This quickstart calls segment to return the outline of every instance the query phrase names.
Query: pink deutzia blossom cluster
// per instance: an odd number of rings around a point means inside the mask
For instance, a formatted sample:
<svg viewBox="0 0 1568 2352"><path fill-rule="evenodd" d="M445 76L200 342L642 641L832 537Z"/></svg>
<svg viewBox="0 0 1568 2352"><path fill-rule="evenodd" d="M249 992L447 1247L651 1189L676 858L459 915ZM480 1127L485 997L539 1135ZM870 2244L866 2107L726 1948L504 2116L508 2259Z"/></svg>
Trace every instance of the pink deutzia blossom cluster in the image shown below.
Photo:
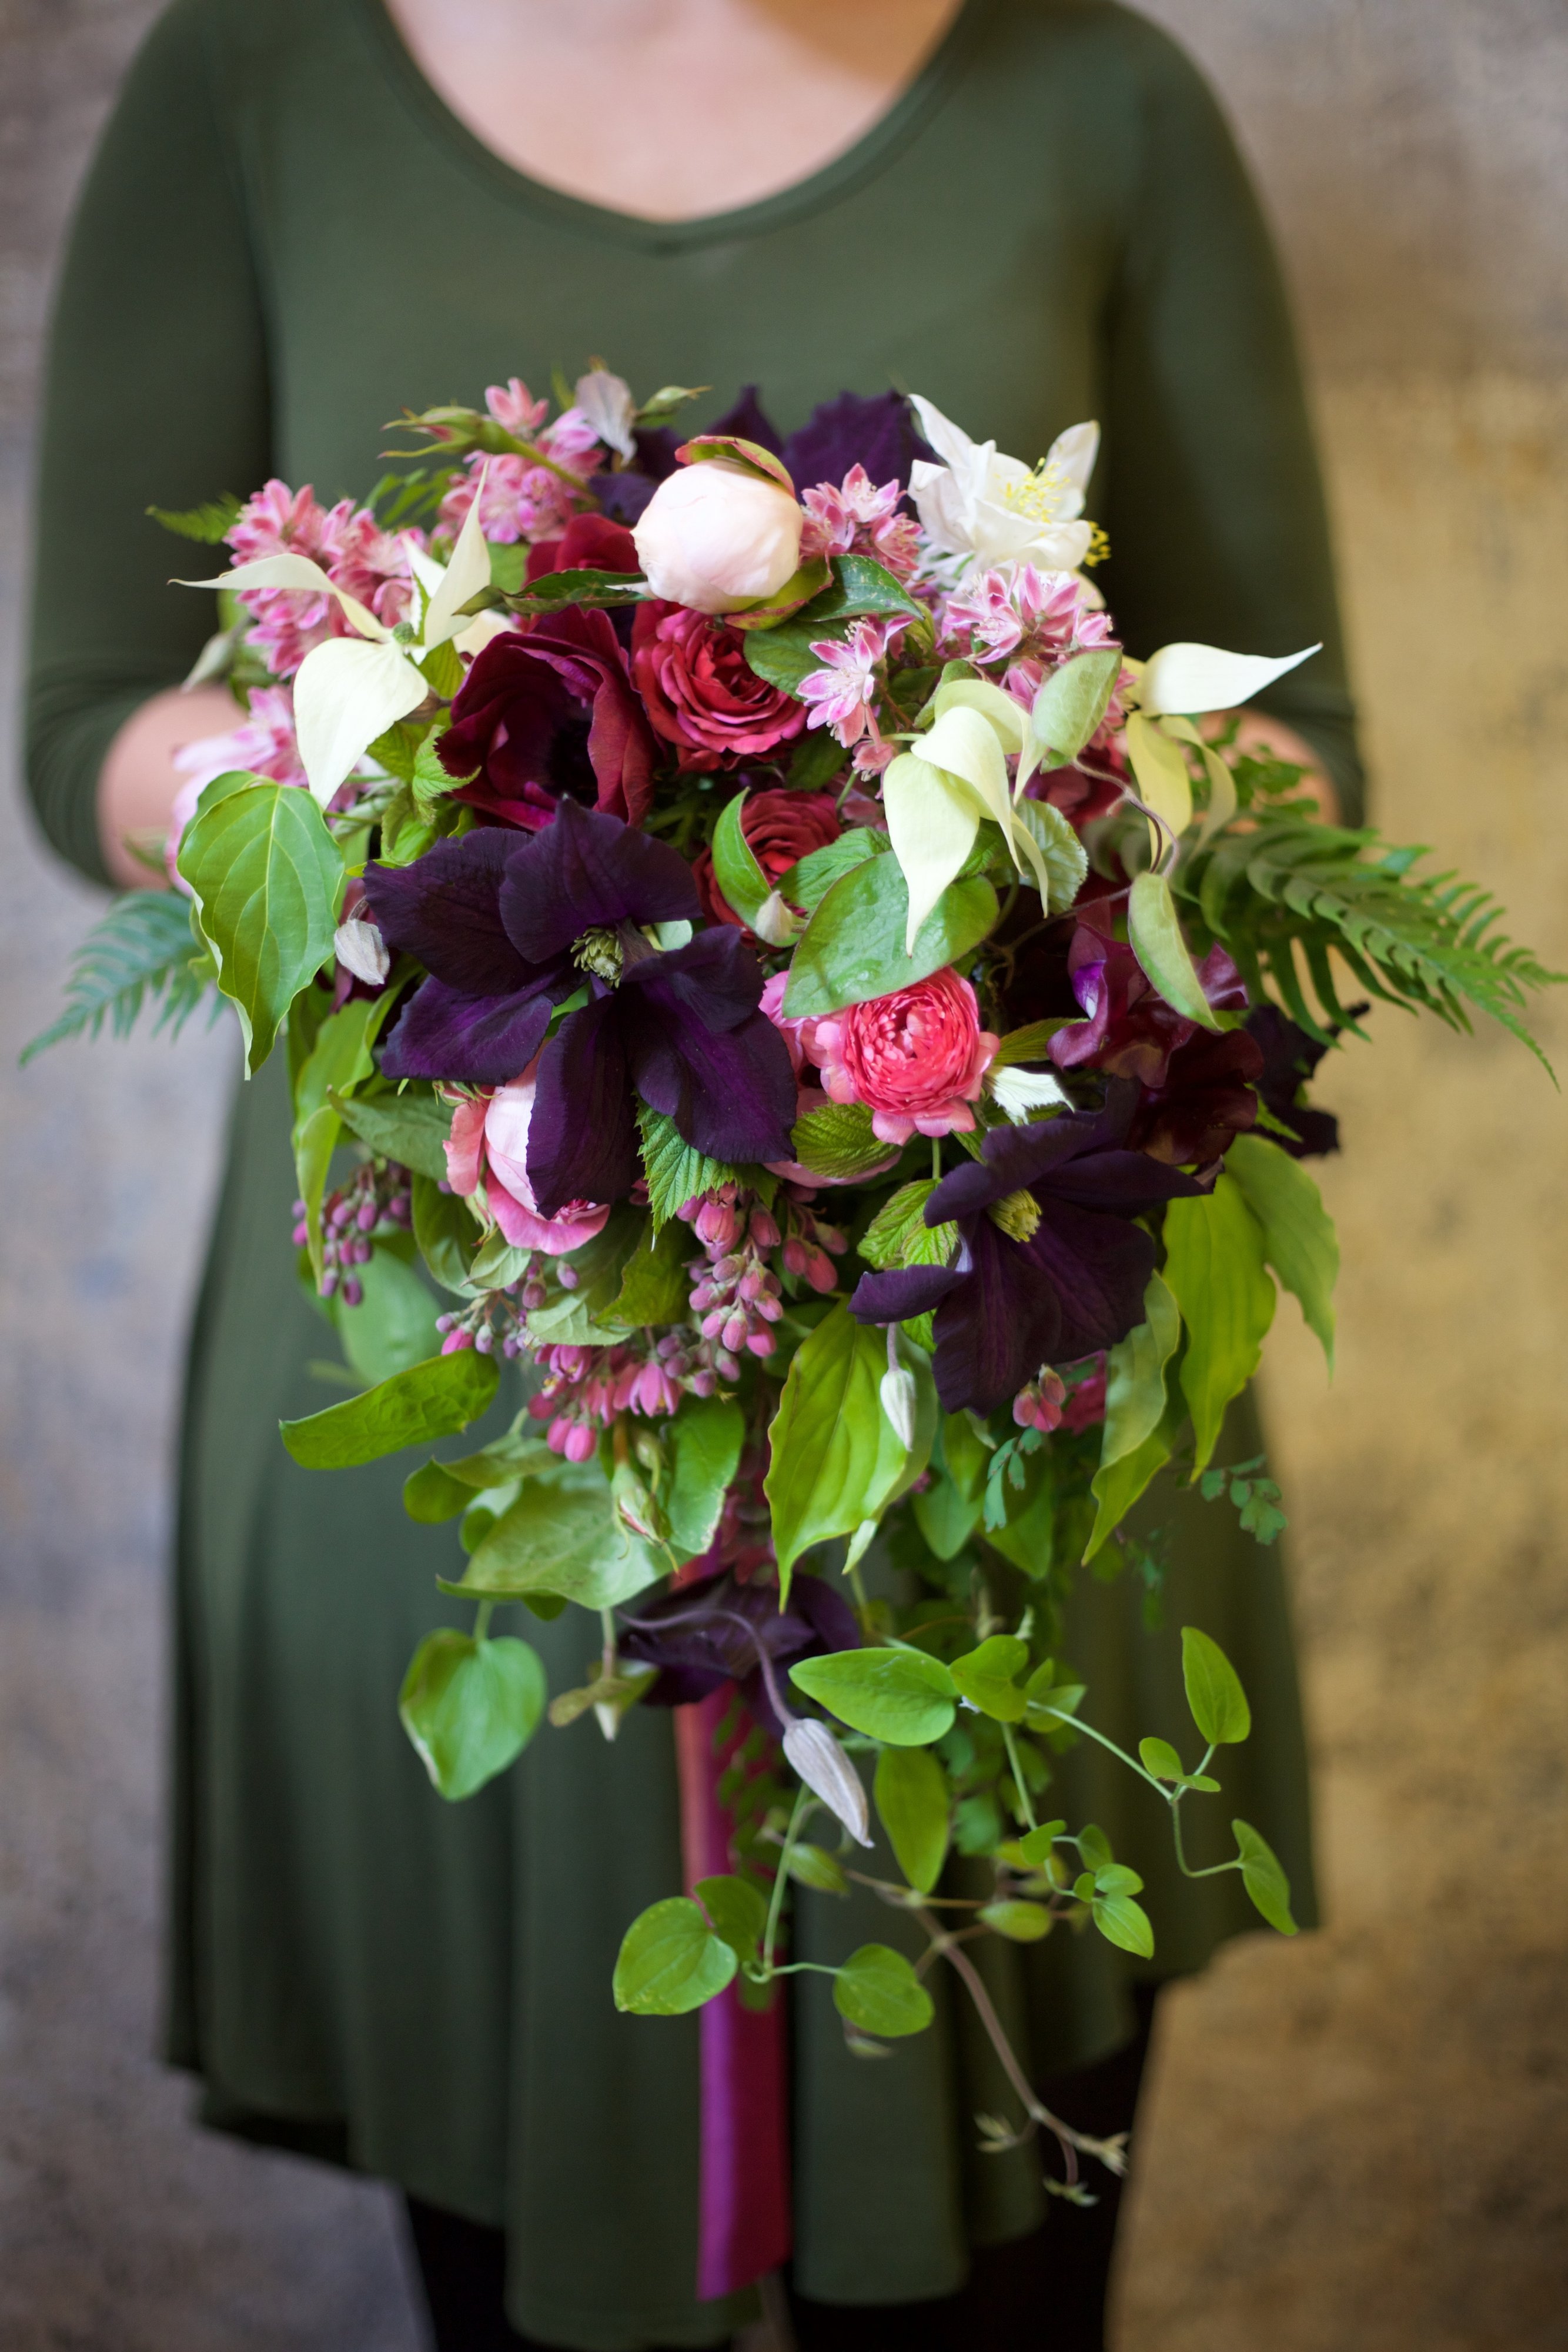
<svg viewBox="0 0 1568 2352"><path fill-rule="evenodd" d="M855 622L845 638L813 641L810 648L824 666L802 677L796 693L808 707L807 729L830 728L839 743L848 749L868 735L878 751L883 746L874 711L879 687L876 672L893 641L905 625L904 621L862 618Z"/></svg>
<svg viewBox="0 0 1568 2352"><path fill-rule="evenodd" d="M874 487L862 466L856 463L838 488L827 482L800 493L808 519L801 536L801 557L861 554L873 558L902 583L915 573L920 560L919 530L913 518L899 512L903 491L898 480Z"/></svg>
<svg viewBox="0 0 1568 2352"><path fill-rule="evenodd" d="M465 469L446 492L440 508L441 530L455 537L468 513L483 474L480 515L486 541L506 545L539 539L563 530L579 507L572 482L518 452L488 455L476 450L465 461ZM514 376L506 386L487 386L485 399L490 416L506 430L526 439L582 485L603 463L604 452L596 428L580 408L567 408L551 425L543 424L549 402L534 399L525 383Z"/></svg>
<svg viewBox="0 0 1568 2352"><path fill-rule="evenodd" d="M1022 562L994 569L946 600L942 609L942 644L982 666L1019 653L1053 661L1113 641L1109 616L1092 606L1082 580L1070 572L1040 572L1031 562Z"/></svg>

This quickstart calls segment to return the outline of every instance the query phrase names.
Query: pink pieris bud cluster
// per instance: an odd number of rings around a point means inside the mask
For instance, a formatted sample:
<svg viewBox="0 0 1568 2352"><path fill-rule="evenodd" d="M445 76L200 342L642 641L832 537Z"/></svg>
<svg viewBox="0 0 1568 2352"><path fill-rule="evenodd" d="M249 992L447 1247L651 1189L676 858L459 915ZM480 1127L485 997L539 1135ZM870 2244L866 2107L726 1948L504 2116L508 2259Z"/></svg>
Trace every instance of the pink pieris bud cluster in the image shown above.
<svg viewBox="0 0 1568 2352"><path fill-rule="evenodd" d="M321 1216L323 1269L319 1287L321 1297L339 1296L350 1308L362 1303L363 1290L356 1269L370 1263L376 1234L407 1229L413 1221L409 1171L395 1162L367 1162L354 1171L348 1182L323 1201ZM306 1247L310 1235L306 1202L296 1199L292 1212L296 1221L291 1236L296 1247Z"/></svg>
<svg viewBox="0 0 1568 2352"><path fill-rule="evenodd" d="M528 1405L530 1417L549 1423L545 1439L552 1451L573 1462L586 1461L597 1447L599 1433L627 1411L650 1418L674 1414L682 1401L685 1384L674 1366L684 1351L679 1334L667 1334L650 1353L630 1345L600 1349L553 1342L536 1349L534 1357L547 1374L545 1385Z"/></svg>
<svg viewBox="0 0 1568 2352"><path fill-rule="evenodd" d="M1040 572L1031 562L1008 564L990 571L946 600L940 618L944 651L955 648L980 666L1022 654L1054 663L1069 656L1113 641L1108 615L1094 607L1082 582L1073 572Z"/></svg>
<svg viewBox="0 0 1568 2352"><path fill-rule="evenodd" d="M1056 1371L1044 1368L1036 1380L1028 1384L1014 1399L1012 1412L1014 1423L1022 1427L1030 1427L1048 1434L1063 1424L1063 1407L1067 1395L1066 1384Z"/></svg>
<svg viewBox="0 0 1568 2352"><path fill-rule="evenodd" d="M800 494L808 519L801 536L800 559L856 553L871 557L903 583L915 572L920 557L919 530L914 517L899 512L903 491L897 479L874 487L862 466L856 462L839 487L826 482Z"/></svg>
<svg viewBox="0 0 1568 2352"><path fill-rule="evenodd" d="M727 1379L737 1378L743 1351L763 1359L774 1353L777 1343L771 1327L783 1314L780 1278L767 1264L767 1254L778 1248L783 1236L771 1213L748 1196L743 1201L735 1183L728 1183L682 1205L676 1214L691 1225L706 1254L687 1265L694 1279L690 1305L703 1339L713 1346L715 1368Z"/></svg>
<svg viewBox="0 0 1568 2352"><path fill-rule="evenodd" d="M779 1259L786 1272L805 1280L813 1290L822 1295L833 1290L838 1277L831 1259L843 1255L848 1245L844 1233L817 1216L810 1202L785 1189L779 1199L784 1219L784 1236Z"/></svg>

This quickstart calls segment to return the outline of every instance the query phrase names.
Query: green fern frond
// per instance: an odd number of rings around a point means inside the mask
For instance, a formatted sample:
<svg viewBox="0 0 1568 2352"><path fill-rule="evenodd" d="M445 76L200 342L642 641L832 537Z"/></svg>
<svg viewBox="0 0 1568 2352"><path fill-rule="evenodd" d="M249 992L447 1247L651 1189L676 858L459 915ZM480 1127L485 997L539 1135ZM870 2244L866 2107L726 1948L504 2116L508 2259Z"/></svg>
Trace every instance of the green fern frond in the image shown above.
<svg viewBox="0 0 1568 2352"><path fill-rule="evenodd" d="M157 1003L154 1034L167 1027L176 1036L214 978L210 957L193 940L189 900L170 891L132 891L119 898L78 950L66 992L68 1007L59 1019L27 1045L19 1058L24 1066L50 1045L81 1034L96 1037L107 1018L115 1037L129 1034L147 998ZM223 1001L214 993L214 1017Z"/></svg>
<svg viewBox="0 0 1568 2352"><path fill-rule="evenodd" d="M193 509L175 511L151 505L145 512L167 530L185 539L207 544L218 544L226 540L242 509L242 502L230 492L219 499L204 502Z"/></svg>
<svg viewBox="0 0 1568 2352"><path fill-rule="evenodd" d="M1470 1009L1481 1010L1526 1044L1550 1071L1551 1066L1521 1017L1531 992L1568 978L1546 969L1533 953L1498 930L1503 912L1490 892L1448 872L1419 877L1414 872L1426 849L1385 845L1375 833L1331 827L1294 811L1253 812L1247 829L1228 828L1177 869L1176 887L1195 908L1202 931L1231 951L1254 998L1271 993L1307 1033L1325 1042L1333 1029L1354 1028L1335 991L1330 950L1341 957L1361 990L1407 1010L1426 1008L1459 1031L1470 1029Z"/></svg>

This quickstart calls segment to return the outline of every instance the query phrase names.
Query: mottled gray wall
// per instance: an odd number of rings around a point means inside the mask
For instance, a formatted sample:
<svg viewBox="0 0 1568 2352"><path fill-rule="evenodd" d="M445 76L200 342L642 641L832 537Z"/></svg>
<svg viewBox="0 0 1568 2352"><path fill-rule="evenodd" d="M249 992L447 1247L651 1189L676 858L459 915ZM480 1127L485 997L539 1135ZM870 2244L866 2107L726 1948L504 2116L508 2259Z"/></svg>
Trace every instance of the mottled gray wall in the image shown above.
<svg viewBox="0 0 1568 2352"><path fill-rule="evenodd" d="M1563 1105L1519 1052L1494 1036L1467 1044L1387 1016L1375 1056L1349 1055L1324 1092L1345 1117L1348 1150L1325 1181L1346 1244L1339 1376L1331 1392L1288 1307L1270 1381L1289 1500L1320 1779L1331 1927L1295 1946L1250 1939L1166 2004L1120 2296L1122 2352L1547 2352L1566 2341L1563 1694L1568 1680ZM180 2088L154 2069L162 1551L179 1332L214 1168L223 1041L70 1051L16 1076L14 1048L40 1024L93 898L40 856L7 794L0 817L0 1118L6 1349L0 1370L0 2335L8 2352L413 2352L396 2246L380 2192L195 2135ZM1501 889L1521 932L1564 963L1564 612L1568 605L1568 9L1552 0L1157 0L1149 7L1206 62L1239 122L1290 260L1322 424L1382 821L1399 838L1437 840ZM0 484L8 665L26 431L47 268L87 144L149 7L144 0L0 0Z"/></svg>

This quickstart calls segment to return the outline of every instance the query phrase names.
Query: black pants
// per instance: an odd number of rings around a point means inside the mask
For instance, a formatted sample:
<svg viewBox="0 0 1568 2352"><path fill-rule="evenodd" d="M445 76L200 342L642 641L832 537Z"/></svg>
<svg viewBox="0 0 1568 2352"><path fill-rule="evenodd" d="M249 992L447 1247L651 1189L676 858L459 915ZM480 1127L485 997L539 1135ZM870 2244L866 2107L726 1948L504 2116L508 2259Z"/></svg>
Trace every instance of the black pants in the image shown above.
<svg viewBox="0 0 1568 2352"><path fill-rule="evenodd" d="M1052 2352L1103 2352L1105 2303L1122 2186L1096 2165L1091 2184L1101 2201L1088 2210L1053 2200L1046 2222L1030 2238L977 2252L966 2287L949 2298L892 2306L826 2305L790 2295L798 2352L987 2352L1004 2342L1022 2352L1038 2344ZM504 2309L505 2235L410 2198L407 2201L413 2240L428 2304L435 2352L548 2352L510 2326ZM1135 2039L1111 2057L1043 2086L1047 2105L1100 2137L1132 2128L1154 2010L1155 1988L1137 1992L1139 2029Z"/></svg>

